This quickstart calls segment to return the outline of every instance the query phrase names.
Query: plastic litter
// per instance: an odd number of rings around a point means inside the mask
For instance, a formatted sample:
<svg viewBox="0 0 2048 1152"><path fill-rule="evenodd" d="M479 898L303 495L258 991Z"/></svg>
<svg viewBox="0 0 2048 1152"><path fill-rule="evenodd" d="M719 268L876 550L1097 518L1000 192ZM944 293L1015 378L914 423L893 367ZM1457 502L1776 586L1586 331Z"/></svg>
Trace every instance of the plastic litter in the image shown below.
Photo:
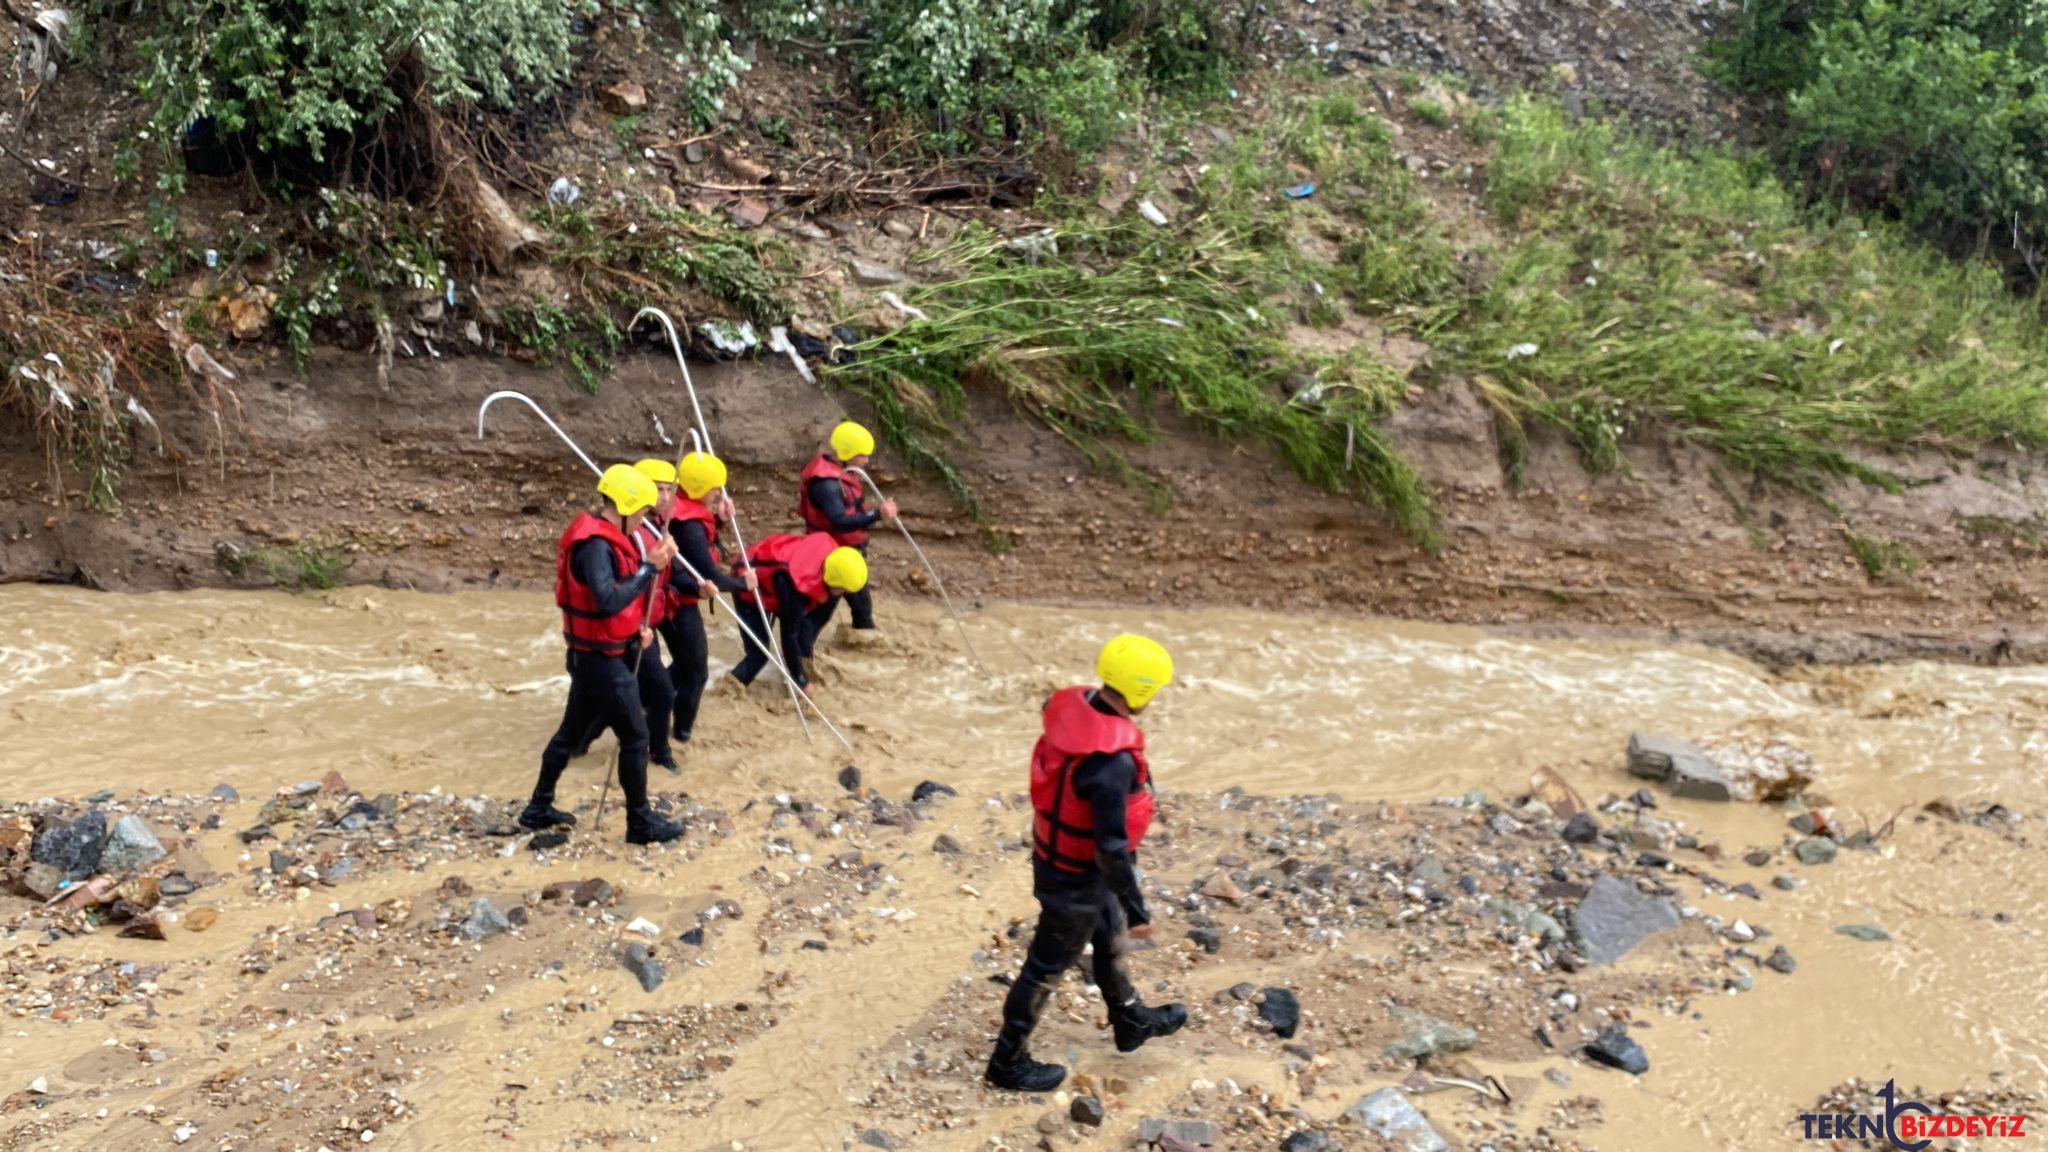
<svg viewBox="0 0 2048 1152"><path fill-rule="evenodd" d="M1149 200L1141 200L1137 207L1142 216L1156 226L1163 227L1167 225L1169 221L1165 213Z"/></svg>
<svg viewBox="0 0 2048 1152"><path fill-rule="evenodd" d="M579 200L581 195L581 187L567 176L560 176L550 185L547 195L548 202L553 206L562 207L571 206Z"/></svg>
<svg viewBox="0 0 2048 1152"><path fill-rule="evenodd" d="M1305 183L1283 188L1283 194L1287 199L1298 200L1309 198L1315 194L1317 187L1314 183Z"/></svg>

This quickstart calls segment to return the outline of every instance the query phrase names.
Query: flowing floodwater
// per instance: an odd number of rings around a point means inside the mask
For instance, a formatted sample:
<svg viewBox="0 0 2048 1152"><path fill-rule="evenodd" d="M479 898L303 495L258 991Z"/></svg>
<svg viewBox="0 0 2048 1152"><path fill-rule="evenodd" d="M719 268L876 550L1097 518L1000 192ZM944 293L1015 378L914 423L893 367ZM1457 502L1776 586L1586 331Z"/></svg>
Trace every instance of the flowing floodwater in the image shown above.
<svg viewBox="0 0 2048 1152"><path fill-rule="evenodd" d="M1321 615L996 606L968 618L991 679L962 656L944 618L922 607L884 603L885 641L861 647L828 646L831 682L819 699L859 745L847 755L820 730L809 744L765 681L750 699L710 698L680 787L728 799L825 781L849 760L891 796L926 778L948 781L968 796L1017 791L1046 690L1085 676L1095 648L1114 630L1147 631L1173 649L1179 679L1146 723L1163 788L1411 801L1480 789L1500 797L1525 790L1532 768L1554 766L1590 798L1633 790L1620 751L1635 728L1702 740L1733 732L1781 737L1815 756L1823 790L1854 828L1939 797L2038 811L2048 777L2048 669L1923 664L1774 673L1698 646L1515 640L1472 630ZM0 587L0 780L6 798L75 797L104 788L196 793L227 782L251 797L337 769L365 793L402 790L522 796L558 717L565 680L553 606L540 594L485 593L433 596L360 589L307 597L223 592L105 596L61 588ZM1592 1140L1613 1150L1790 1147L1788 1122L1826 1087L1852 1076L1939 1088L2009 1086L2048 1091L2048 855L1974 829L1907 814L1881 854L1848 852L1799 892L1775 894L1761 916L1800 960L1799 976L1700 1007L1700 1016L1661 1023L1652 1075L1579 1084L1607 1100L1608 1123ZM949 913L934 892L922 951L881 957L906 977L807 1027L815 1047L732 1073L771 1086L795 1058L809 1075L833 1075L821 1028L861 1029L871 1013L920 1009L919 977L943 986L986 925L981 909ZM721 1113L702 1125L705 1140L750 1139L749 1147L807 1146L801 1128L824 1123L814 1146L838 1148L843 1126L831 1092L775 1122ZM1669 802L1690 824L1722 839L1732 879L1768 880L1736 860L1745 846L1778 844L1786 814L1766 807ZM456 1087L399 1137L404 1147L464 1148L474 1119ZM0 1080L34 1066L36 1038L0 1038ZM1875 947L1834 933L1842 922L1881 922L1897 942ZM594 791L602 778L595 757L572 769L569 784ZM1702 908L1730 918L1745 911L1693 890ZM1022 877L997 896L1028 912ZM737 654L720 620L714 665Z"/></svg>

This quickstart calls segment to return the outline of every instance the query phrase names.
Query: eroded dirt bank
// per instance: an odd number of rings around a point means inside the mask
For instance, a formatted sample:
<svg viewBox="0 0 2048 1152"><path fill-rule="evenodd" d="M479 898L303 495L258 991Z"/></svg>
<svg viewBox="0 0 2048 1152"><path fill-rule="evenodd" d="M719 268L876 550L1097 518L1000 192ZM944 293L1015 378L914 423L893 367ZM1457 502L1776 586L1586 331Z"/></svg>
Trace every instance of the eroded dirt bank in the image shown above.
<svg viewBox="0 0 2048 1152"><path fill-rule="evenodd" d="M1095 473L1080 453L994 396L976 395L952 449L1010 550L998 553L934 480L883 471L956 592L971 600L1324 608L1548 634L1694 638L1777 663L1940 657L1991 663L2048 655L2048 565L2042 565L2048 481L2025 457L1953 461L1933 455L1881 462L1916 482L1900 496L1846 485L1822 502L1754 486L1706 451L1649 436L1630 446L1633 475L1589 476L1566 445L1538 437L1520 489L1503 475L1489 411L1463 388L1450 388L1402 411L1391 432L1436 488L1448 548L1438 557L1417 549L1368 506L1306 490L1269 452L1205 438L1162 415L1157 440L1130 453L1153 486ZM383 390L363 357L323 350L303 376L281 358L241 364L244 426L222 455L197 456L211 429L167 419L167 432L192 452L181 466L147 454L123 485L117 514L90 512L80 491L52 498L48 470L21 431L9 430L0 458L0 580L64 581L121 590L232 585L218 552L307 545L344 550L353 560L343 579L407 588L531 587L547 578L553 538L588 486L581 466L528 412L494 408L487 440L476 439L476 404L495 388L522 388L543 402L595 456L628 458L662 449L656 422L674 440L688 421L671 362L657 352L631 358L600 396L588 396L545 371L494 358L401 363ZM794 474L841 410L836 400L787 371L744 365L696 369L716 444L735 466L735 488L755 533L792 527ZM876 558L887 595L928 595L901 544L884 539ZM1844 518L1864 540L1900 546L1879 576L1865 570L1844 528Z"/></svg>
<svg viewBox="0 0 2048 1152"><path fill-rule="evenodd" d="M146 867L156 907L68 911L0 895L0 1147L320 1148L469 1148L481 1134L522 1147L1023 1149L1123 1145L1152 1118L1211 1148L1377 1147L1347 1109L1396 1085L1454 1149L1758 1149L1790 1140L1800 1114L1852 1078L1950 1091L2036 1114L2048 1085L2048 979L2038 956L2048 685L2040 669L1923 664L1774 674L1705 647L1523 641L1463 629L1254 612L991 607L968 620L993 677L976 677L938 615L915 603L885 602L886 645L830 648L826 705L856 733L856 752L805 742L769 696L712 699L680 779L656 773L661 799L692 831L670 850L624 850L615 806L600 839L550 846L507 831L562 690L548 602L533 592L95 595L75 589L6 588L8 693L0 707L1 844L87 815L140 815L172 854ZM1115 1057L1087 987L1070 977L1038 1042L1105 1111L1101 1129L1071 1120L1073 1103L988 1093L975 1080L1029 905L1020 791L1035 704L1113 627L1141 627L1174 643L1183 679L1148 723L1167 795L1146 868L1161 939L1133 960L1147 997L1188 1001L1195 1017L1185 1035ZM1683 800L1626 773L1621 748L1637 727L1701 741L1729 760L1813 762L1803 801L1767 804ZM1669 927L1606 965L1588 962L1594 891L1664 908ZM1620 1029L1649 1055L1642 1078L1595 1065L1582 1046ZM567 802L593 817L608 743L572 770ZM636 944L665 970L651 993L622 962ZM1294 1036L1276 1032L1276 991L1300 1002Z"/></svg>

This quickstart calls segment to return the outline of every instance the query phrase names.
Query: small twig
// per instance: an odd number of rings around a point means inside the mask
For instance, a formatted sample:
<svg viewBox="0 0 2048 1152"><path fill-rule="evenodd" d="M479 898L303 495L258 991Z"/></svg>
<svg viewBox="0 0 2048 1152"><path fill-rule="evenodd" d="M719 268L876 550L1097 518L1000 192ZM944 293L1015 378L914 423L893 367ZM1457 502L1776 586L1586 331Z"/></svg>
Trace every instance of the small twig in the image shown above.
<svg viewBox="0 0 2048 1152"><path fill-rule="evenodd" d="M722 133L714 131L674 142L659 143L647 146L651 149L658 151L682 148L694 143L700 143L714 139Z"/></svg>
<svg viewBox="0 0 2048 1152"><path fill-rule="evenodd" d="M16 152L4 142L0 142L0 152L39 176L80 189L101 193L110 193L113 189L90 184L43 167L41 163L29 159Z"/></svg>

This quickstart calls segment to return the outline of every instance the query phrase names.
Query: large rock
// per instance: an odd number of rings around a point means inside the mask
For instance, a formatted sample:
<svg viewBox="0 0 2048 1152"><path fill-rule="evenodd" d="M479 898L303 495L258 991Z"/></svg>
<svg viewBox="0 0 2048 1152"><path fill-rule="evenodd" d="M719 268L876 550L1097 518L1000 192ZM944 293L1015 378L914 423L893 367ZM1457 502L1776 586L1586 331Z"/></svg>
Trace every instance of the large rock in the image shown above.
<svg viewBox="0 0 2048 1152"><path fill-rule="evenodd" d="M116 823L106 841L99 860L99 870L110 873L128 872L143 868L165 857L168 853L139 815L129 814Z"/></svg>
<svg viewBox="0 0 2048 1152"><path fill-rule="evenodd" d="M1295 1035L1299 1025L1301 1010L1297 999L1293 992L1281 988L1271 987L1264 989L1258 1009L1258 1016L1273 1027L1276 1035L1283 1039L1290 1039Z"/></svg>
<svg viewBox="0 0 2048 1152"><path fill-rule="evenodd" d="M1573 911L1572 930L1574 945L1591 963L1611 965L1651 935L1677 926L1680 922L1679 913L1669 900L1644 895L1632 885L1608 875L1600 875Z"/></svg>
<svg viewBox="0 0 2048 1152"><path fill-rule="evenodd" d="M1732 794L1728 778L1705 750L1684 741L1638 732L1631 735L1627 753L1629 768L1634 775L1665 781L1674 795L1703 800L1728 801Z"/></svg>
<svg viewBox="0 0 2048 1152"><path fill-rule="evenodd" d="M1813 756L1802 749L1782 739L1768 736L1740 736L1715 742L1709 751L1714 762L1726 776L1736 799L1770 802L1791 798L1815 782L1817 773Z"/></svg>
<svg viewBox="0 0 2048 1152"><path fill-rule="evenodd" d="M469 915L461 927L462 936L472 941L482 941L511 930L512 926L508 918L490 900L479 898L472 903Z"/></svg>
<svg viewBox="0 0 2048 1152"><path fill-rule="evenodd" d="M1623 1029L1617 1027L1606 1032L1585 1047L1585 1054L1596 1062L1638 1076L1648 1072L1649 1062L1646 1053Z"/></svg>
<svg viewBox="0 0 2048 1152"><path fill-rule="evenodd" d="M1384 1048L1386 1055L1399 1059L1417 1059L1441 1053L1465 1051L1475 1047L1477 1040L1476 1030L1453 1024L1412 1008L1397 1005L1391 1011L1403 1028L1404 1036Z"/></svg>
<svg viewBox="0 0 2048 1152"><path fill-rule="evenodd" d="M665 967L655 960L646 946L639 943L629 944L622 958L623 966L636 977L645 992L653 993L666 978Z"/></svg>
<svg viewBox="0 0 2048 1152"><path fill-rule="evenodd" d="M107 830L105 814L95 808L67 821L51 818L45 821L35 836L31 851L31 861L48 865L63 873L67 879L83 879L97 870Z"/></svg>
<svg viewBox="0 0 2048 1152"><path fill-rule="evenodd" d="M1375 1135L1408 1152L1449 1152L1450 1146L1431 1126L1424 1115L1396 1088L1387 1087L1366 1096L1345 1112L1346 1116L1364 1126Z"/></svg>

